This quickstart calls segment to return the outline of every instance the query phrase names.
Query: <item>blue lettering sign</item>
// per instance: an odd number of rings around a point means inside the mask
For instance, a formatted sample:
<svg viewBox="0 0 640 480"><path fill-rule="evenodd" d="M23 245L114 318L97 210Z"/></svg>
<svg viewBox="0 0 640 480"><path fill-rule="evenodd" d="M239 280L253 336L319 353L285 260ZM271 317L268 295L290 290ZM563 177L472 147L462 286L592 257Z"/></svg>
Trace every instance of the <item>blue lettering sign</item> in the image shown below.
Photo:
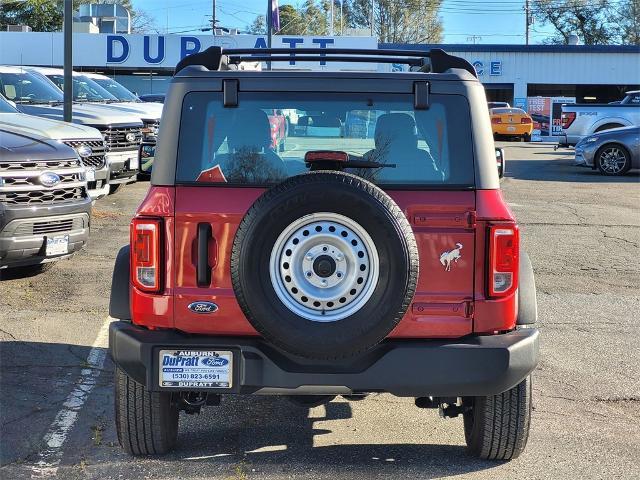
<svg viewBox="0 0 640 480"><path fill-rule="evenodd" d="M120 63L124 62L128 58L130 49L127 41L125 37L120 35L107 35L107 63ZM114 47L116 43L120 44L121 51L120 55L116 55L114 51Z"/></svg>
<svg viewBox="0 0 640 480"><path fill-rule="evenodd" d="M490 64L490 75L493 76L498 76L502 75L502 62L500 61L492 61Z"/></svg>
<svg viewBox="0 0 640 480"><path fill-rule="evenodd" d="M255 48L257 49L258 48L266 49L267 47L266 41L264 37L258 37L256 40L254 47Z"/></svg>
<svg viewBox="0 0 640 480"><path fill-rule="evenodd" d="M484 74L484 69L483 62L481 61L474 61L473 64L474 69L475 69L478 76L480 76Z"/></svg>
<svg viewBox="0 0 640 480"><path fill-rule="evenodd" d="M282 38L282 42L285 43L289 44L289 48L294 49L295 49L297 44L305 42L303 38L291 38L285 37L287 38ZM288 63L291 65L295 65L295 60L292 60ZM291 57L293 58L296 56L293 54L291 54Z"/></svg>
<svg viewBox="0 0 640 480"><path fill-rule="evenodd" d="M200 40L196 37L188 36L184 36L186 37L181 37L181 50L180 59L182 59L189 55L200 52L201 46Z"/></svg>
<svg viewBox="0 0 640 480"><path fill-rule="evenodd" d="M319 48L322 49L326 49L328 44L334 44L334 39L323 39L319 38L321 39L314 39L313 38L312 43L317 44L319 44ZM319 65L326 65L326 61L322 60ZM325 56L324 52L323 54L322 52L321 57Z"/></svg>
<svg viewBox="0 0 640 480"><path fill-rule="evenodd" d="M143 53L145 62L152 64L159 64L164 60L165 56L165 38L162 36L158 36L157 53L155 57L151 57L150 49L150 36L146 35L144 37L144 49Z"/></svg>

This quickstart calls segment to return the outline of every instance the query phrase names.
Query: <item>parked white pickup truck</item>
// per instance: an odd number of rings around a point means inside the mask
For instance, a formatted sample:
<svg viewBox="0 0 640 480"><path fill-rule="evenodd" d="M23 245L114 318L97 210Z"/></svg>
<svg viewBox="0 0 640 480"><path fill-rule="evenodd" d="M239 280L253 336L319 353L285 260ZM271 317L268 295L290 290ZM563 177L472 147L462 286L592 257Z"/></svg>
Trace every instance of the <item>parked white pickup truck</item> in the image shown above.
<svg viewBox="0 0 640 480"><path fill-rule="evenodd" d="M591 134L605 130L627 126L640 125L640 90L626 92L626 96L619 104L570 104L562 106L562 117L563 135L560 140L559 146L574 146L582 139Z"/></svg>

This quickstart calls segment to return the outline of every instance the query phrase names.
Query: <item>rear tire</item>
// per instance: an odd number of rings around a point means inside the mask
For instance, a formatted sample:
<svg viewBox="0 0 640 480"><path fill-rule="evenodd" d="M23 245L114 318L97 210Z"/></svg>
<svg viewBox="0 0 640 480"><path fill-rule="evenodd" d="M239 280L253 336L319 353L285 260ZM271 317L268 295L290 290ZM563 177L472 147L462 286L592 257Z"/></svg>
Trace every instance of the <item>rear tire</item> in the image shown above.
<svg viewBox="0 0 640 480"><path fill-rule="evenodd" d="M142 385L136 382L116 366L115 373L115 413L116 429L119 443L126 452L132 455L155 455L164 454L172 450L175 446L177 439L179 412L171 394L166 392L150 392Z"/></svg>
<svg viewBox="0 0 640 480"><path fill-rule="evenodd" d="M482 459L493 460L510 460L518 457L524 449L528 439L531 415L531 376L527 376L520 384L501 394L481 397L463 397L465 438L467 445L467 450L473 455Z"/></svg>

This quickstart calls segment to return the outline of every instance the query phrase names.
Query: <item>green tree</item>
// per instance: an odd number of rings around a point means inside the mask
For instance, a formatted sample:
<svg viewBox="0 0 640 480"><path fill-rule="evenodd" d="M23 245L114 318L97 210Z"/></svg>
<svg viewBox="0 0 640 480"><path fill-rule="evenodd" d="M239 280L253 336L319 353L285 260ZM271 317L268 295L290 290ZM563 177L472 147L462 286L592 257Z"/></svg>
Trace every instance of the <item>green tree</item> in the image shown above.
<svg viewBox="0 0 640 480"><path fill-rule="evenodd" d="M442 20L437 13L443 0L378 0L374 2L373 17L373 32L380 42L385 43L440 43L442 39ZM347 11L349 27L361 29L371 29L371 0L350 0Z"/></svg>
<svg viewBox="0 0 640 480"><path fill-rule="evenodd" d="M263 35L267 33L265 16L261 15L256 17L252 24L248 26L248 33L256 35Z"/></svg>
<svg viewBox="0 0 640 480"><path fill-rule="evenodd" d="M640 45L640 0L628 0L620 6L617 19L620 26L621 43L623 44Z"/></svg>
<svg viewBox="0 0 640 480"><path fill-rule="evenodd" d="M0 30L6 30L6 26L11 24L28 25L35 31L49 32L62 30L64 4L64 0L0 0ZM145 33L149 31L155 31L155 20L148 12L133 8L131 0L94 0L90 3L118 3L131 11L132 31L139 33ZM73 0L74 12L78 9L79 5L87 2L82 0Z"/></svg>
<svg viewBox="0 0 640 480"><path fill-rule="evenodd" d="M608 0L598 0L589 2L582 0L568 0L559 2L558 0L535 0L532 5L532 11L535 17L544 23L552 26L555 30L555 34L545 40L545 43L552 43L567 44L571 35L576 34L585 45L595 45L616 43L620 42L620 27L617 23L615 10L612 2Z"/></svg>
<svg viewBox="0 0 640 480"><path fill-rule="evenodd" d="M35 31L39 31L48 32L61 30L63 18L62 2L54 0L3 0L0 6L0 31L6 31L7 25L28 25Z"/></svg>
<svg viewBox="0 0 640 480"><path fill-rule="evenodd" d="M306 25L303 16L293 5L284 5L279 7L280 23L280 30L275 34L286 35L303 35L306 30Z"/></svg>

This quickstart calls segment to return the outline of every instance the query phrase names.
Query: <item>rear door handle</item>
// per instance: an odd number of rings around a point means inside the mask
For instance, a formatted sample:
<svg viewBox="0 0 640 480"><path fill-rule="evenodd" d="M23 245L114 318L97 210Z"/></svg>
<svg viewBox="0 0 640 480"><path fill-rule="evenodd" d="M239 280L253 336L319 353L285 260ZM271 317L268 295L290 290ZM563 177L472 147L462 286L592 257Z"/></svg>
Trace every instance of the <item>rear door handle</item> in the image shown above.
<svg viewBox="0 0 640 480"><path fill-rule="evenodd" d="M200 287L208 287L211 283L211 267L209 264L209 242L212 237L212 226L208 223L199 223L197 229L197 262L196 269L197 285Z"/></svg>

